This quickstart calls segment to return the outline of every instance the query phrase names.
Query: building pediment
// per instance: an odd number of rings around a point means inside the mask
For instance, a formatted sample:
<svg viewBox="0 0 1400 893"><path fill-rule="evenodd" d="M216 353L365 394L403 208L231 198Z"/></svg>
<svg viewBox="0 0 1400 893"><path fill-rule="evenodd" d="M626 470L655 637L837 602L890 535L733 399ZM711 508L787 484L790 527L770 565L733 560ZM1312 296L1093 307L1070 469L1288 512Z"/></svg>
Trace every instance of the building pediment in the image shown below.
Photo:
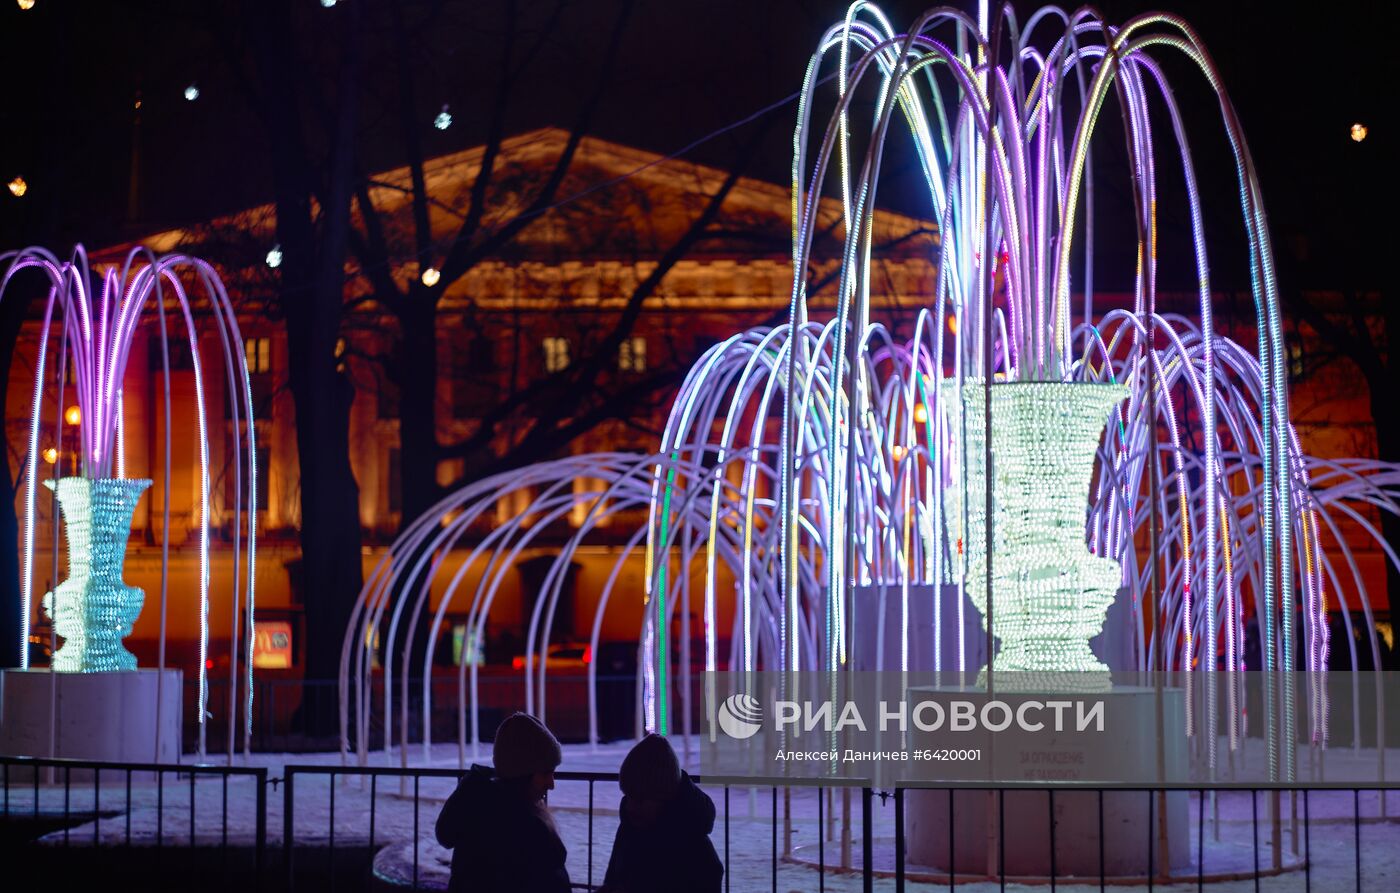
<svg viewBox="0 0 1400 893"><path fill-rule="evenodd" d="M551 267L582 263L643 264L656 260L681 237L728 175L724 170L591 137L583 137L553 199L493 258L499 263ZM690 261L753 259L787 265L791 250L792 197L790 187L743 177L734 185L708 235L686 253ZM558 128L544 128L504 139L491 163L491 179L477 239L484 238L531 207L565 152L570 134ZM263 205L194 226L154 234L138 242L160 252L180 249L216 260L231 282L266 276L264 257L275 241L274 206ZM423 166L432 238L439 257L444 256L467 216L486 157L485 146L431 158ZM412 171L406 166L372 175L368 192L399 278L412 278L418 266L412 207ZM875 217L874 240L888 258L932 261L937 240L930 222L880 210ZM836 259L843 230L839 202L828 197L821 202L814 257ZM95 253L94 260L115 260L133 245L126 244ZM354 210L355 226L364 231L358 203ZM359 266L352 257L346 271L353 274Z"/></svg>

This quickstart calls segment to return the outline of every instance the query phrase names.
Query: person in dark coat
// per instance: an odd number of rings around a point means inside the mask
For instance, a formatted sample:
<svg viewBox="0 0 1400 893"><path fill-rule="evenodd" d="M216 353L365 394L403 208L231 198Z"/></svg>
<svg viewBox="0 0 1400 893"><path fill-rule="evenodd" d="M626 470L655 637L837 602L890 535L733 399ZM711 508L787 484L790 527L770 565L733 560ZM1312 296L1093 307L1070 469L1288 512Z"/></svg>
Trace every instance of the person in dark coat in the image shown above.
<svg viewBox="0 0 1400 893"><path fill-rule="evenodd" d="M602 889L609 893L719 893L724 868L710 839L716 812L713 801L680 769L679 762L667 739L651 733L631 749L621 765L619 783L624 795L620 806L620 822Z"/></svg>
<svg viewBox="0 0 1400 893"><path fill-rule="evenodd" d="M565 864L567 852L543 799L554 786L554 772L563 757L559 743L544 725L528 714L517 713L507 718L497 731L493 747L493 768L474 764L443 807L435 826L437 842L453 851L449 887L450 893L569 893L570 883Z"/></svg>

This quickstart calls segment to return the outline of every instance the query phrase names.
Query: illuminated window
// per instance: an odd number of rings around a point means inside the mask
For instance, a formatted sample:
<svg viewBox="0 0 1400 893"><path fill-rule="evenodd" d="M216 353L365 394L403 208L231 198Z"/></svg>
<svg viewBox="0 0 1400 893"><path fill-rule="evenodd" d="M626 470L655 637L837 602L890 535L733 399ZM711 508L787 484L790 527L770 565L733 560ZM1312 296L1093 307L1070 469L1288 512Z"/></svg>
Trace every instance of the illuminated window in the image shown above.
<svg viewBox="0 0 1400 893"><path fill-rule="evenodd" d="M247 338L244 344L247 367L250 374L259 374L271 372L270 347L270 338L266 337Z"/></svg>
<svg viewBox="0 0 1400 893"><path fill-rule="evenodd" d="M646 338L641 336L629 336L623 340L619 347L618 360L618 369L623 372L640 373L646 371Z"/></svg>
<svg viewBox="0 0 1400 893"><path fill-rule="evenodd" d="M569 339L559 336L546 336L542 342L545 371L550 373L562 371L571 364Z"/></svg>
<svg viewBox="0 0 1400 893"><path fill-rule="evenodd" d="M391 447L388 452L387 485L388 508L391 513L401 513L403 508L402 487L402 475L401 450L397 447Z"/></svg>
<svg viewBox="0 0 1400 893"><path fill-rule="evenodd" d="M1301 345L1295 342L1288 345L1288 370L1290 378L1297 379L1303 377L1306 371L1306 365L1304 353Z"/></svg>

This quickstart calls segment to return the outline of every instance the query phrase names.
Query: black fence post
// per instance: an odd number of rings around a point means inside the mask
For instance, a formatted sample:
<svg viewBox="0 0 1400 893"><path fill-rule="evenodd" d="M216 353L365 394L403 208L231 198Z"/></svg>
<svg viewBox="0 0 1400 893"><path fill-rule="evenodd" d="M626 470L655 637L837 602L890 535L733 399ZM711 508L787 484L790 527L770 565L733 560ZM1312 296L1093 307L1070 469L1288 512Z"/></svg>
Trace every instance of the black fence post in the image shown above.
<svg viewBox="0 0 1400 893"><path fill-rule="evenodd" d="M1155 825L1154 792L1149 788L1147 792L1148 814L1148 843L1146 872L1148 893L1152 893L1154 886L1155 867L1156 863L1154 842L1155 834Z"/></svg>
<svg viewBox="0 0 1400 893"><path fill-rule="evenodd" d="M732 875L730 853L730 787L727 783L724 787L724 850L725 892L729 893L731 887Z"/></svg>
<svg viewBox="0 0 1400 893"><path fill-rule="evenodd" d="M1104 812L1104 792L1101 788L1097 793L1098 829L1098 860L1100 876L1100 892L1104 893L1106 889L1105 831Z"/></svg>
<svg viewBox="0 0 1400 893"><path fill-rule="evenodd" d="M1305 874L1305 892L1310 893L1311 889L1311 866L1310 843L1310 817L1308 789L1303 790L1303 819Z"/></svg>
<svg viewBox="0 0 1400 893"><path fill-rule="evenodd" d="M1360 805L1360 789L1353 789L1354 803L1354 865L1357 893L1361 893L1362 887L1361 876L1361 828ZM1384 797L1384 791L1380 795Z"/></svg>
<svg viewBox="0 0 1400 893"><path fill-rule="evenodd" d="M873 788L865 787L862 792L862 888L865 893L872 893L874 876L873 855Z"/></svg>
<svg viewBox="0 0 1400 893"><path fill-rule="evenodd" d="M255 812L256 834L254 858L254 873L257 886L262 889L266 862L267 816L267 769L259 767L255 776L256 803Z"/></svg>
<svg viewBox="0 0 1400 893"><path fill-rule="evenodd" d="M1260 792L1256 790L1250 790L1252 820L1251 825L1255 892L1259 893L1261 886L1259 862L1258 796Z"/></svg>
<svg viewBox="0 0 1400 893"><path fill-rule="evenodd" d="M895 807L895 885L896 893L902 893L905 889L905 833L904 788L896 788L894 793Z"/></svg>
<svg viewBox="0 0 1400 893"><path fill-rule="evenodd" d="M283 818L284 857L287 891L291 893L295 888L294 865L294 801L293 792L296 767L288 765L284 767L283 782Z"/></svg>

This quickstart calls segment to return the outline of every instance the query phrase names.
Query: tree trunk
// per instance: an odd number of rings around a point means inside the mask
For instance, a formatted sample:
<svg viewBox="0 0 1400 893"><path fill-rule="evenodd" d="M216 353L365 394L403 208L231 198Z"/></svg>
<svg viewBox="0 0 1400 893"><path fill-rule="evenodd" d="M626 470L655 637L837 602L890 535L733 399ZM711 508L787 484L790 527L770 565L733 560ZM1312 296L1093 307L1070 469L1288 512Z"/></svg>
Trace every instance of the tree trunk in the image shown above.
<svg viewBox="0 0 1400 893"><path fill-rule="evenodd" d="M300 467L301 542L306 644L305 680L311 681L338 679L343 638L355 599L363 584L358 486L349 462L349 414L355 391L345 375L336 371L331 351L325 357L301 363L301 373L293 375L291 389L295 402L298 455ZM304 691L300 723L303 731L315 736L334 733L338 717L334 708L334 688L326 684Z"/></svg>
<svg viewBox="0 0 1400 893"><path fill-rule="evenodd" d="M28 643L19 643L21 611L29 609L20 590L18 552L19 544L17 516L15 510L16 482L10 471L10 463L6 460L0 473L0 667L19 667L22 650ZM8 408L9 378L15 346L29 302L20 298L24 293L20 288L12 288L9 298L0 305L0 418L9 418Z"/></svg>
<svg viewBox="0 0 1400 893"><path fill-rule="evenodd" d="M437 438L435 410L440 383L437 375L436 308L429 294L419 286L411 286L399 316L401 335L390 367L400 394L400 476L402 495L401 531L427 511L441 496L436 474L439 449ZM421 618L414 630L410 662L402 670L411 680L421 677L421 656L426 653L431 625L426 618ZM406 643L410 623L400 625L396 641L383 640L391 658L397 665ZM403 557L406 567L416 566L422 552L413 552ZM422 696L415 685L411 699Z"/></svg>
<svg viewBox="0 0 1400 893"><path fill-rule="evenodd" d="M438 447L435 410L438 394L436 327L436 308L430 296L417 286L410 288L402 313L398 314L401 330L393 365L394 380L399 390L402 504L401 531L441 498L437 478Z"/></svg>
<svg viewBox="0 0 1400 893"><path fill-rule="evenodd" d="M252 29L254 50L263 90L274 180L278 238L284 257L279 298L285 316L290 360L289 381L296 411L305 632L305 688L294 724L308 736L327 736L337 731L336 688L342 646L352 608L363 583L358 488L349 459L349 422L354 390L335 353L344 313L344 265L349 239L349 210L355 182L354 150L359 96L361 4L350 4L345 17L344 50L337 79L336 101L327 162L312 164L302 134L303 121L298 99L305 74L293 45L292 5L285 2L268 5L261 25ZM312 216L312 196L320 202L319 215Z"/></svg>

